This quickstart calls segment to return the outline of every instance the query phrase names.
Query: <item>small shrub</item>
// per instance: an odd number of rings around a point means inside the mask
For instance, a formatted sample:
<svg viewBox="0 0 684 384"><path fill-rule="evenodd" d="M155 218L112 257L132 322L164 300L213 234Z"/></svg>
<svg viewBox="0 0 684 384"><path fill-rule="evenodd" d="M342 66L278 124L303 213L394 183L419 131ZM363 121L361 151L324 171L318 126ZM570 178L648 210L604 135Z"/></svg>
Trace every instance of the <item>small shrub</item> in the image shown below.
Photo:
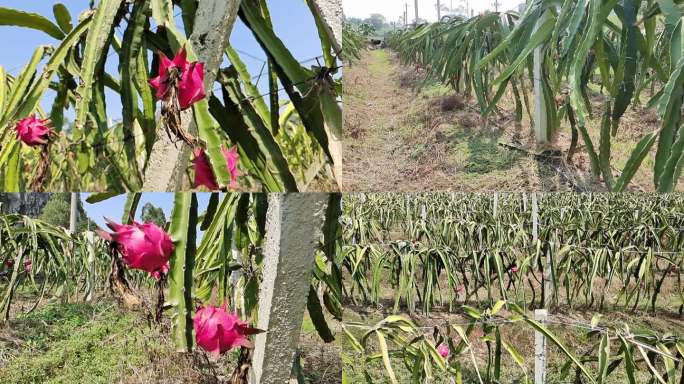
<svg viewBox="0 0 684 384"><path fill-rule="evenodd" d="M440 107L442 112L449 112L463 110L465 107L465 103L461 96L455 95L450 96L446 96L441 99L440 103Z"/></svg>

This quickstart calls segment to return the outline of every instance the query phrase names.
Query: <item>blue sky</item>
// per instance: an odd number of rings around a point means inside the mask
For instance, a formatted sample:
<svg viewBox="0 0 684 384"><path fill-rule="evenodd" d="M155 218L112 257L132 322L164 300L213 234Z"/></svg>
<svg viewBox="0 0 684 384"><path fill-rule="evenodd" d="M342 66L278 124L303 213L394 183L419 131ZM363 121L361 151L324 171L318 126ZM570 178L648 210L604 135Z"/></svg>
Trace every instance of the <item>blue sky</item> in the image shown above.
<svg viewBox="0 0 684 384"><path fill-rule="evenodd" d="M120 222L122 217L127 195L123 194L104 201L92 204L85 201L90 194L86 193L81 193L81 198L83 206L89 217L101 227L106 229L104 218L107 217L112 219L117 222ZM139 221L143 205L149 202L158 207L164 210L167 220L169 220L172 212L174 199L174 193L143 193L138 208L136 217ZM199 214L202 214L206 208L211 194L209 193L197 193Z"/></svg>
<svg viewBox="0 0 684 384"><path fill-rule="evenodd" d="M315 23L308 7L303 0L267 0L273 21L275 31L295 57L302 61L321 55L321 48ZM0 26L0 34L3 44L3 53L0 57L0 64L13 75L17 74L28 61L36 48L40 45L54 45L59 42L40 31L24 28ZM253 75L259 75L266 56L250 32L239 19L231 35L231 44L235 48L257 58L242 54L242 58ZM52 6L60 1L71 11L72 19L77 20L80 13L88 8L89 0L36 0L32 1L0 0L0 6L38 13L54 21ZM108 115L115 120L121 117L119 96L112 92L107 92ZM107 70L118 78L118 60L113 55L108 61ZM43 108L49 111L54 94L50 92L42 104ZM259 88L264 92L268 91L267 81L260 81ZM120 28L116 35L121 38L123 32ZM73 114L67 112L67 117L71 118ZM179 15L176 20L182 25ZM310 62L305 66L311 66Z"/></svg>

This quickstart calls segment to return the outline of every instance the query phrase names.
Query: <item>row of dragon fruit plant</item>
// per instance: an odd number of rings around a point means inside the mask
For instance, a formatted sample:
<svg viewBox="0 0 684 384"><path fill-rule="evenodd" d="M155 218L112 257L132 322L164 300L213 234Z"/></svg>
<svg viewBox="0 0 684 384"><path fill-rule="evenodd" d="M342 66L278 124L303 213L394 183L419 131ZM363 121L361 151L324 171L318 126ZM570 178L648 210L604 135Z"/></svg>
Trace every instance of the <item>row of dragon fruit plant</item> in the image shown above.
<svg viewBox="0 0 684 384"><path fill-rule="evenodd" d="M390 194L348 195L345 200L344 225L343 267L347 275L345 296L355 302L379 306L383 302L384 284L393 287L394 312L405 306L412 313L418 306L427 315L437 307L457 309L459 304L478 302L490 305L499 299L507 299L526 306L539 307L545 302L557 307L572 308L651 310L663 309L681 315L684 310L684 287L682 280L684 261L684 195L539 194L537 200L537 235L534 234L534 205L530 195L512 193L497 196L484 194L425 194L409 196Z"/></svg>
<svg viewBox="0 0 684 384"><path fill-rule="evenodd" d="M198 3L194 1L146 0L133 2L124 0L100 0L96 7L93 2L74 24L66 7L61 2L54 5L54 22L44 16L0 6L0 24L38 29L58 41L57 46L39 46L27 65L15 77L0 66L0 180L5 191L38 190L139 191L151 187L145 184L147 173L159 171L148 165L155 143L165 136L195 156L183 167L182 188L292 191L306 189L316 177L334 185L334 167L340 164L337 144L342 117L337 97L340 85L335 79L339 51L314 0L306 1L318 26L322 48L321 63L308 69L299 63L275 33L265 0L235 0L231 3L240 19L252 32L268 59L269 95L261 95L239 54L226 40L221 56L232 64L227 68L209 67L199 60L190 37L198 17ZM110 126L105 87L119 94L122 106L122 122ZM50 111L44 111L40 105L49 89L57 93ZM106 64L114 59L118 62L119 74L107 73ZM71 108L75 109L75 121L67 123L64 111ZM182 13L182 27L176 25L175 16ZM123 26L123 38L119 39L115 32ZM285 100L279 96L281 89L288 93ZM41 71L38 66L47 58ZM218 89L222 97L212 94Z"/></svg>
<svg viewBox="0 0 684 384"><path fill-rule="evenodd" d="M534 358L527 355L535 332L544 334L555 356L550 370L555 376L547 382L604 383L674 383L684 378L684 344L680 327L684 306L684 288L682 281L684 262L684 197L680 194L587 194L559 193L537 194L508 193L488 194L427 193L410 195L394 194L346 194L343 213L342 249L345 300L367 308L363 313L378 311L389 316L372 323L346 321L344 328L350 347L345 356L346 383L365 377L378 382L473 382L478 383L530 382ZM546 324L533 319L531 308L546 308L554 311ZM646 327L656 317L672 319L668 331ZM586 324L577 319L580 312L602 312ZM625 324L626 315L634 319L634 324ZM529 335L527 343L519 336Z"/></svg>
<svg viewBox="0 0 684 384"><path fill-rule="evenodd" d="M159 322L167 315L171 321L171 334L178 351L191 352L196 345L216 356L235 348L252 348L251 335L264 331L255 329L263 264L262 247L265 235L268 200L266 194L212 194L205 212L199 212L195 193L176 193L171 220L164 229L152 223L140 223L133 220L141 196L138 192L129 194L121 223L107 218L108 230L98 229L97 233L71 234L63 228L50 225L38 220L15 214L1 216L0 240L4 259L0 268L0 286L4 295L0 307L3 323L9 320L13 298L18 290L33 292L37 300L30 310L35 309L44 300L53 299L66 301L87 300L103 295L112 296L126 309L140 311ZM331 195L319 248L311 258L313 273L310 291L320 293L323 303L316 294L310 295L307 306L311 318L322 340L332 343L334 336L325 317L342 320L340 273L334 258L338 244L337 239L340 195Z"/></svg>

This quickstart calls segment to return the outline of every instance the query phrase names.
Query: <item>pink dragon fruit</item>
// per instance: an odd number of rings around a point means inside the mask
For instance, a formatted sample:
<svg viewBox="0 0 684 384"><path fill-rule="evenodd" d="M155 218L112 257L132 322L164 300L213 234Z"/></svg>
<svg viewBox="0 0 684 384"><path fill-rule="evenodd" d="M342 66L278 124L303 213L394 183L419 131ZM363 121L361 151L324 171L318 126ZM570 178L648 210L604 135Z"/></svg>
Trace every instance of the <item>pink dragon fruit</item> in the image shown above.
<svg viewBox="0 0 684 384"><path fill-rule="evenodd" d="M221 307L209 306L199 308L196 313L193 322L197 344L210 353L214 355L218 355L232 349L240 346L250 348L252 345L248 338L249 335L260 333L261 331L257 329L249 327L247 322L241 321L238 315L227 313L225 305Z"/></svg>
<svg viewBox="0 0 684 384"><path fill-rule="evenodd" d="M143 270L149 273L157 280L169 271L169 259L174 249L174 245L170 237L163 229L152 223L141 224L135 221L130 225L120 225L106 218L107 226L115 232L111 233L99 230L98 233L105 239L116 243L125 264L130 268Z"/></svg>
<svg viewBox="0 0 684 384"><path fill-rule="evenodd" d="M25 260L24 263L24 269L26 273L30 273L32 269L32 261L30 260Z"/></svg>
<svg viewBox="0 0 684 384"><path fill-rule="evenodd" d="M510 270L513 273L517 273L519 271L519 267L518 269L517 265L515 265L511 267Z"/></svg>
<svg viewBox="0 0 684 384"><path fill-rule="evenodd" d="M203 186L212 191L215 191L219 189L216 179L208 159L204 150L200 148L196 148L194 153L195 157L192 161L194 165L195 174L194 187L197 188Z"/></svg>
<svg viewBox="0 0 684 384"><path fill-rule="evenodd" d="M220 189L206 153L203 149L197 148L194 153L195 157L192 161L194 165L195 175L194 187L197 188L203 186L212 191L215 191ZM226 166L231 178L230 189L237 189L239 186L236 179L240 176L240 172L238 168L239 156L236 145L230 149L222 146L221 150L226 161Z"/></svg>
<svg viewBox="0 0 684 384"><path fill-rule="evenodd" d="M229 187L232 189L237 189L238 187L237 179L240 174L238 168L239 156L237 146L233 146L230 150L223 145L221 149L227 164L227 168L231 176L231 182Z"/></svg>
<svg viewBox="0 0 684 384"><path fill-rule="evenodd" d="M444 344L440 344L437 349L437 350L441 357L446 358L449 356L450 352L448 345Z"/></svg>
<svg viewBox="0 0 684 384"><path fill-rule="evenodd" d="M33 115L19 121L16 126L17 138L29 146L35 146L44 145L48 143L50 135L54 134L52 130L49 126L50 120L48 119L42 120Z"/></svg>
<svg viewBox="0 0 684 384"><path fill-rule="evenodd" d="M169 91L171 87L177 87L177 95L180 109L185 110L189 108L196 102L205 98L206 94L204 87L204 64L200 62L187 62L187 51L183 47L176 55L172 61L161 53L159 54L160 60L158 77L151 79L150 84L156 91L155 95L157 99L164 100L171 96Z"/></svg>

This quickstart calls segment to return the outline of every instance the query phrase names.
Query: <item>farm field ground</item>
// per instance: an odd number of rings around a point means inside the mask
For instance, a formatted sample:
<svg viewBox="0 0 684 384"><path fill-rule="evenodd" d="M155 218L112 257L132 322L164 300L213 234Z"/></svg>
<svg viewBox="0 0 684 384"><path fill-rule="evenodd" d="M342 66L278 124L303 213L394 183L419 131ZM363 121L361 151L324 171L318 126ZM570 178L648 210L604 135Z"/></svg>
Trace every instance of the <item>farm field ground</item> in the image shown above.
<svg viewBox="0 0 684 384"><path fill-rule="evenodd" d="M605 191L604 183L591 181L589 159L581 148L570 163L564 158L571 141L570 130L565 127L558 133L553 145L546 148L536 148L527 113L521 124L515 122L512 104L508 111L504 108L487 120L481 117L474 101L455 96L449 88L426 80L420 70L402 65L390 49L362 51L361 59L345 70L345 158L344 188L348 191L432 191L436 190L475 191L503 190L514 191ZM614 138L612 154L614 167L621 170L637 142L646 134L659 129L655 111L639 108L629 109L623 119L623 134ZM632 191L653 191L653 156L647 156L628 189ZM593 90L594 118L588 122L589 134L598 142L602 97L598 89Z"/></svg>
<svg viewBox="0 0 684 384"><path fill-rule="evenodd" d="M239 351L235 350L222 356L217 360L211 360L205 352L176 353L168 332L155 329L143 314L126 311L118 306L113 300L105 298L95 300L91 303L63 303L52 301L44 303L29 313L36 300L33 294L24 293L19 295L8 327L0 329L0 375L3 383L158 383L226 383L236 365ZM318 336L308 316L304 321L300 339L300 352L303 374L307 383L329 384L339 383L341 371L338 347L334 344L324 344ZM165 321L161 327L170 328L170 321Z"/></svg>

